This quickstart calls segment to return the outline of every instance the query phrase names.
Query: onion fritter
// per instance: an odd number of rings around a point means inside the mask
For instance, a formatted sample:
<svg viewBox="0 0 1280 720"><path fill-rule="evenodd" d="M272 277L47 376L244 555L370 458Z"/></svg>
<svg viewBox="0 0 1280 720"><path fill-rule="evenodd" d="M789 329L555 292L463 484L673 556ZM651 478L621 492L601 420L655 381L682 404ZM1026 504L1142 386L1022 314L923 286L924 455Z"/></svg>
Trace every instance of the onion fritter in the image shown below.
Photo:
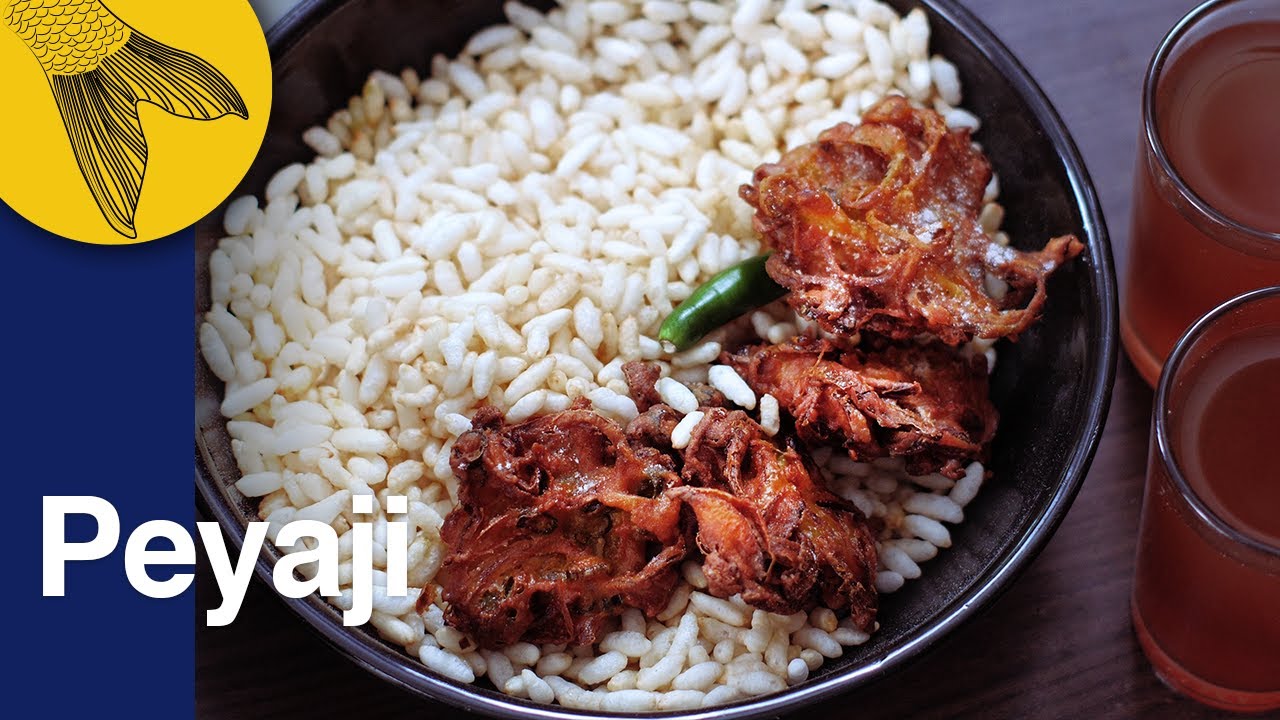
<svg viewBox="0 0 1280 720"><path fill-rule="evenodd" d="M959 479L969 461L985 460L999 415L989 398L986 360L980 355L969 355L939 342L886 343L881 338L869 338L857 349L843 351L827 341L798 337L786 344L749 346L723 356L721 361L734 367L757 394L771 394L794 420L796 436L810 444L840 443L856 461L892 456L904 458L908 472L915 474L938 472Z"/></svg>
<svg viewBox="0 0 1280 720"><path fill-rule="evenodd" d="M970 141L968 130L949 131L938 112L913 108L905 98L892 95L866 111L859 126L841 123L821 133L817 141L787 151L778 162L759 166L751 184L740 188L741 197L756 209L754 227L775 252L766 265L770 277L789 290L788 303L838 337L866 329L899 340L930 332L949 344L961 344L975 338L1015 337L1036 320L1046 299L1045 280L1058 267L1081 252L1084 246L1072 235L1055 237L1039 252L1023 252L991 242L978 221L985 187L993 174L988 160ZM1009 291L1000 298L989 295L984 282L987 272L1009 284Z"/></svg>
<svg viewBox="0 0 1280 720"><path fill-rule="evenodd" d="M667 487L680 483L668 456L649 447L634 452L619 425L579 405L566 411L507 426L496 408L482 407L473 418L473 429L460 437L452 450L451 465L460 482L458 504L446 519L440 535L450 549L437 577L446 603L446 620L485 647L500 647L516 642L585 644L595 642L625 607L637 607L651 616L664 609L677 582L679 562L687 555L686 532L682 529L678 502L657 499Z"/></svg>
<svg viewBox="0 0 1280 720"><path fill-rule="evenodd" d="M877 602L874 580L878 561L874 538L865 518L856 507L826 489L817 470L792 447L776 445L744 412L709 407L704 418L694 429L682 473L686 485L667 491L692 507L697 519L697 542L704 555L703 569L710 593L723 598L739 593L748 604L773 612L788 614L821 606L847 612L860 629L870 629L874 620Z"/></svg>

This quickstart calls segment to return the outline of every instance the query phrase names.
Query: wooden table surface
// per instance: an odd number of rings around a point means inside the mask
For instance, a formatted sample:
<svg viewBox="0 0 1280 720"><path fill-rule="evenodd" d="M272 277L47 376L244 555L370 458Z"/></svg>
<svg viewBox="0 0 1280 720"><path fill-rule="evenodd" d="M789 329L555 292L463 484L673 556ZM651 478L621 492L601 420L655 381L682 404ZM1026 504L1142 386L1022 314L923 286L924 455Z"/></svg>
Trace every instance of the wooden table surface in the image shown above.
<svg viewBox="0 0 1280 720"><path fill-rule="evenodd" d="M1015 585L988 610L908 668L867 689L804 712L814 718L1110 718L1204 718L1216 714L1171 693L1154 677L1133 635L1128 614L1134 550L1144 472L1152 394L1122 356L1105 434L1084 487L1054 538ZM1189 0L965 0L1031 71L1063 116L1083 154L1105 208L1118 265L1124 267L1142 72L1161 35L1194 3ZM211 629L196 621L196 714L202 718L265 717L297 718L450 716L453 709L431 704L381 682L331 650L262 584L254 582L237 620L228 627ZM197 607L217 606L218 593L206 566L198 574Z"/></svg>

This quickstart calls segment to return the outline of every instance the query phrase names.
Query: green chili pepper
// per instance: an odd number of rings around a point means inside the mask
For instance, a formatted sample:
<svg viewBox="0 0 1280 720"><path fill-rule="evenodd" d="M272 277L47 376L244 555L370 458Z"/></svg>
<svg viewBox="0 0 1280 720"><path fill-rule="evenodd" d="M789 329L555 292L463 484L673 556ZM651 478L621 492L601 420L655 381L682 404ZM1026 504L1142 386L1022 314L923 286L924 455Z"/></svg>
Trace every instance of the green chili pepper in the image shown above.
<svg viewBox="0 0 1280 720"><path fill-rule="evenodd" d="M666 318L659 331L659 340L680 350L687 349L708 333L751 310L764 305L784 295L787 291L768 276L764 267L769 254L745 260L720 272L698 288Z"/></svg>

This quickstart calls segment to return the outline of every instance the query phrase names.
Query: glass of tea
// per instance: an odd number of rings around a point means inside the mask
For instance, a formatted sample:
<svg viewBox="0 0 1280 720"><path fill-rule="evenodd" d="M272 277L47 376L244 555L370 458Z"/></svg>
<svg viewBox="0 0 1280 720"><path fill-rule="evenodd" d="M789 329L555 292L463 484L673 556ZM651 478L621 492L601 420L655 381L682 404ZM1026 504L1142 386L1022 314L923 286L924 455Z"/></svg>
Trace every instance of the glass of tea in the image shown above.
<svg viewBox="0 0 1280 720"><path fill-rule="evenodd" d="M1280 710L1280 289L1279 285L1250 292L1226 302L1196 322L1175 346L1160 377L1153 416L1147 478L1138 545L1131 609L1137 637L1156 672L1168 686L1205 704L1236 711Z"/></svg>
<svg viewBox="0 0 1280 720"><path fill-rule="evenodd" d="M1145 76L1142 105L1143 122L1134 181L1134 201L1121 315L1122 338L1131 359L1148 384L1155 385L1162 364L1179 336L1194 320L1223 301L1244 291L1280 283L1280 3L1275 0L1210 0L1190 12L1164 37Z"/></svg>

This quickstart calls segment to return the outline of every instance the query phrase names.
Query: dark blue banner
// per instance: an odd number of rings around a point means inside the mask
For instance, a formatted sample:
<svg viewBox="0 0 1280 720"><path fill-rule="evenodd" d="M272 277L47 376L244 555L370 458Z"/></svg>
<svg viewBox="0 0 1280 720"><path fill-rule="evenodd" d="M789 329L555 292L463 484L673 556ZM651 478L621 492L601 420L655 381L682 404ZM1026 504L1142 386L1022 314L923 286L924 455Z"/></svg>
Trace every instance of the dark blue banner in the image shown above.
<svg viewBox="0 0 1280 720"><path fill-rule="evenodd" d="M22 570L9 578L9 593L18 603L8 614L6 680L11 701L32 700L42 716L61 718L115 717L179 718L193 715L193 590L173 599L151 599L137 592L125 578L124 549L130 533L145 521L169 519L194 532L191 434L193 367L191 302L194 252L189 231L134 247L84 245L46 233L0 204L0 239L5 249L5 281L0 286L0 301L6 315L3 358L5 434L9 556ZM42 596L42 496L93 495L109 501L120 515L120 537L112 554L100 560L66 563L64 597ZM97 524L86 516L68 516L65 530L68 540L84 543L95 535ZM151 574L157 581L194 567L154 568ZM154 541L149 550L173 549L167 541Z"/></svg>

